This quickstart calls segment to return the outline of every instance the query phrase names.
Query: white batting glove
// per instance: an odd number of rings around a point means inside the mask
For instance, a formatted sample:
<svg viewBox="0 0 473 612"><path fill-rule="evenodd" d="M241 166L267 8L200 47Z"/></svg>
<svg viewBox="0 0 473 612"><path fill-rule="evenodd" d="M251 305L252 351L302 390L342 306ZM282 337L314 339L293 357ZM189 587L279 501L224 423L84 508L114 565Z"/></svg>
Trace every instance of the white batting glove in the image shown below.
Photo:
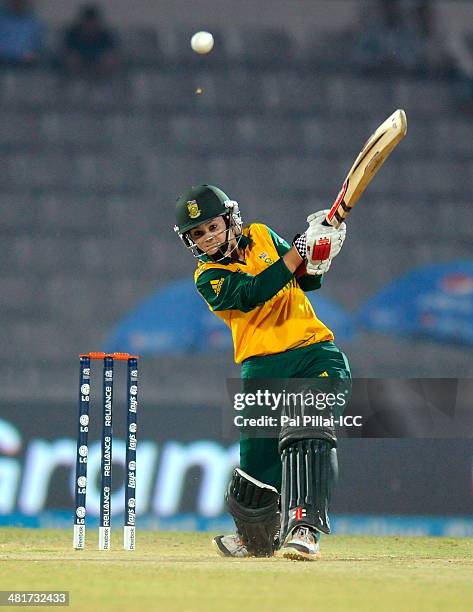
<svg viewBox="0 0 473 612"><path fill-rule="evenodd" d="M310 264L306 264L306 274L315 275L322 275L329 271L332 261L331 259L327 259L322 261L315 261Z"/></svg>
<svg viewBox="0 0 473 612"><path fill-rule="evenodd" d="M309 226L306 232L307 254L307 274L320 275L328 271L332 260L340 251L346 236L346 226L343 222L339 228L323 225L323 223L329 210L327 209L311 214L307 219Z"/></svg>

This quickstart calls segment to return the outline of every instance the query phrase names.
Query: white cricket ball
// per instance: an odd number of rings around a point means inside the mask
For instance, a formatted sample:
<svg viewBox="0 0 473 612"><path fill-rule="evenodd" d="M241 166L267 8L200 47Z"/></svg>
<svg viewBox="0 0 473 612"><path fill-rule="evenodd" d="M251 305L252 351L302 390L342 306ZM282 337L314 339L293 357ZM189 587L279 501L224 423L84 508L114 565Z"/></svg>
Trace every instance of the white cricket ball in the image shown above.
<svg viewBox="0 0 473 612"><path fill-rule="evenodd" d="M191 41L191 46L194 51L200 54L204 54L209 53L212 49L214 45L214 40L213 35L209 32L203 31L199 31L192 36Z"/></svg>

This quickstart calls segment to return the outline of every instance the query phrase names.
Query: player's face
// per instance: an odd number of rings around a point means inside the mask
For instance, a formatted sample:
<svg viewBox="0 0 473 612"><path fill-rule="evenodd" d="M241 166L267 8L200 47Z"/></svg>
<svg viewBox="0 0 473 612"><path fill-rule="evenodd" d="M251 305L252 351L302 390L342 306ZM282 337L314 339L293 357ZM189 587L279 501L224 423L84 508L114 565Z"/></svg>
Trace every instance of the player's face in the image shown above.
<svg viewBox="0 0 473 612"><path fill-rule="evenodd" d="M190 236L197 246L208 255L214 255L222 244L226 242L226 233L227 229L223 217L219 216L205 222L190 230Z"/></svg>

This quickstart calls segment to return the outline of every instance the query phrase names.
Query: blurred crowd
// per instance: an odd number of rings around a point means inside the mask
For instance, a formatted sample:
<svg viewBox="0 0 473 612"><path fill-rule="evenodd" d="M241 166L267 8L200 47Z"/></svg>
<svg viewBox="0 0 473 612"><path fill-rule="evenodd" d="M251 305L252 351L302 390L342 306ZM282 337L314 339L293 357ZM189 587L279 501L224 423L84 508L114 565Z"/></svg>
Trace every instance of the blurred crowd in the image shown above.
<svg viewBox="0 0 473 612"><path fill-rule="evenodd" d="M366 5L361 15L357 43L354 49L354 61L360 70L369 73L403 73L421 76L451 76L454 72L454 62L447 50L438 28L432 3L424 0L405 6L400 0L382 0L370 5Z"/></svg>
<svg viewBox="0 0 473 612"><path fill-rule="evenodd" d="M445 29L439 21L435 5L431 0L362 0L360 4L358 24L354 24L352 53L350 58L343 57L343 63L364 74L373 75L401 74L418 78L442 78L451 79L461 98L473 105L473 26L455 40L446 40ZM37 15L33 0L0 0L0 65L21 68L44 64L72 75L108 76L114 73L124 65L124 56L117 33L109 25L98 4L88 4L81 7L72 23L66 24L55 41L48 28Z"/></svg>
<svg viewBox="0 0 473 612"><path fill-rule="evenodd" d="M0 63L5 66L23 68L43 63L72 74L82 74L107 75L115 71L119 65L119 46L117 37L113 30L106 24L100 6L93 4L82 5L73 22L66 25L58 40L47 45L47 27L37 15L32 0L4 0L0 13Z"/></svg>
<svg viewBox="0 0 473 612"><path fill-rule="evenodd" d="M448 44L436 12L434 3L430 0L377 0L364 3L357 28L352 60L354 65L359 72L370 75L402 74L422 78L446 78L456 82L459 95L466 101L473 101L473 30Z"/></svg>

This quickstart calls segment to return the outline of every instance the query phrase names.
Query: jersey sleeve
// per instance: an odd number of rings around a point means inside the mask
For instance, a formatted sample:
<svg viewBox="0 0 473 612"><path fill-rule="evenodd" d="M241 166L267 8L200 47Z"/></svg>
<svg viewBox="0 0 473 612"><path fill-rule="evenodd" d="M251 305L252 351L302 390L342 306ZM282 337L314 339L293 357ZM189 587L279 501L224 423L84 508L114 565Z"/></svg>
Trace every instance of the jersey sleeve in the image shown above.
<svg viewBox="0 0 473 612"><path fill-rule="evenodd" d="M291 247L287 241L282 238L277 234L270 228L266 226L269 232L279 256L281 257L290 250Z"/></svg>
<svg viewBox="0 0 473 612"><path fill-rule="evenodd" d="M196 285L199 292L214 311L229 310L233 309L248 312L270 299L289 282L293 279L293 275L286 266L283 260L279 259L259 274L253 275L241 272L233 272L217 268L208 269L197 278Z"/></svg>
<svg viewBox="0 0 473 612"><path fill-rule="evenodd" d="M321 287L323 280L323 275L309 275L305 274L297 279L299 285L302 290L306 292L319 289ZM282 257L285 253L289 251L291 247L288 242L275 233L272 229L268 227L268 230L278 253Z"/></svg>
<svg viewBox="0 0 473 612"><path fill-rule="evenodd" d="M323 282L323 275L310 275L306 274L296 279L301 289L305 292L316 290L320 288Z"/></svg>

